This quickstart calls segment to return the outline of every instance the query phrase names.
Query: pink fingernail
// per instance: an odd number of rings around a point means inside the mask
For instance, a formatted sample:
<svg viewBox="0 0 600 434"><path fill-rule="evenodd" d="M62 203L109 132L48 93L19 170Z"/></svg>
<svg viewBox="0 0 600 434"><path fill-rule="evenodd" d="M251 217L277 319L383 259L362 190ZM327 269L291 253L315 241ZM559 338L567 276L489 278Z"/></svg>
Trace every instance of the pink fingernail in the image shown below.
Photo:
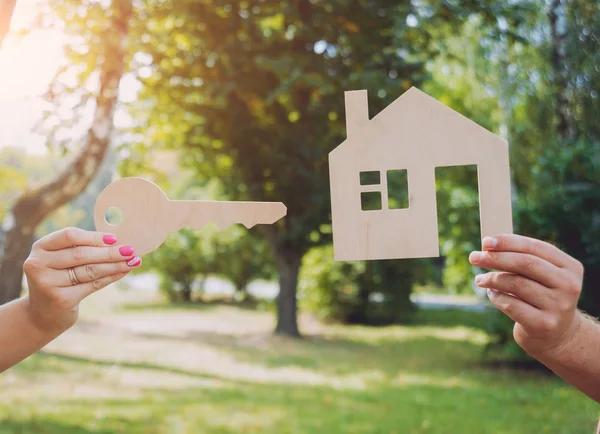
<svg viewBox="0 0 600 434"><path fill-rule="evenodd" d="M130 267L137 267L142 264L142 259L139 257L137 256L127 261L127 265Z"/></svg>
<svg viewBox="0 0 600 434"><path fill-rule="evenodd" d="M475 282L477 285L481 284L483 280L483 276L481 275L479 275L475 277Z"/></svg>
<svg viewBox="0 0 600 434"><path fill-rule="evenodd" d="M124 246L119 249L120 254L125 257L129 257L133 255L134 253L134 248L131 246Z"/></svg>
<svg viewBox="0 0 600 434"><path fill-rule="evenodd" d="M105 235L103 238L103 242L108 245L113 245L117 242L117 238L113 235Z"/></svg>

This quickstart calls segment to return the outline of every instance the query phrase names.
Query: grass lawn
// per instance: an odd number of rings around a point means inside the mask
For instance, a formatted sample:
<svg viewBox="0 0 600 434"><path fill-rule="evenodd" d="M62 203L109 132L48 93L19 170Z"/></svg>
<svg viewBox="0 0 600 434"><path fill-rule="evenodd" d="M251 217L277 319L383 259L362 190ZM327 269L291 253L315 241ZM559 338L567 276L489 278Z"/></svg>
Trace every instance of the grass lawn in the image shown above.
<svg viewBox="0 0 600 434"><path fill-rule="evenodd" d="M600 407L557 379L546 375L487 369L479 363L486 336L481 330L483 314L458 312L422 312L419 324L406 327L373 328L326 326L304 315L300 321L307 338L299 341L272 337L273 314L225 306L203 306L188 308L156 306L141 308L149 295L124 293L111 289L84 302L80 323L40 353L0 376L0 433L97 434L120 433L401 433L528 433L593 433ZM134 299L138 307L126 309L123 304Z"/></svg>

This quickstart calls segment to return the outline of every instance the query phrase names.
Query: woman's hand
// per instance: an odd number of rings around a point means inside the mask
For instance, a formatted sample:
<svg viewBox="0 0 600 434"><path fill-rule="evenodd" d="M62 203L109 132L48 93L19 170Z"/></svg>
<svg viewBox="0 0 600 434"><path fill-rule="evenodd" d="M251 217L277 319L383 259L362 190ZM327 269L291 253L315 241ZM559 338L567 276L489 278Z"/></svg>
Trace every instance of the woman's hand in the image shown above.
<svg viewBox="0 0 600 434"><path fill-rule="evenodd" d="M514 336L517 343L534 357L542 359L564 352L567 346L578 332L582 318L577 306L582 287L584 269L580 262L550 244L538 240L517 235L502 235L483 239L484 252L473 252L470 257L471 264L484 268L498 271L476 277L476 285L487 289L491 303L515 321Z"/></svg>
<svg viewBox="0 0 600 434"><path fill-rule="evenodd" d="M72 228L67 228L51 234L39 240L33 245L30 255L23 265L29 288L29 295L27 299L27 306L33 322L41 329L63 331L73 325L77 319L79 302L95 292L124 277L133 269L141 266L141 258L136 256L133 247L118 245L116 236Z"/></svg>

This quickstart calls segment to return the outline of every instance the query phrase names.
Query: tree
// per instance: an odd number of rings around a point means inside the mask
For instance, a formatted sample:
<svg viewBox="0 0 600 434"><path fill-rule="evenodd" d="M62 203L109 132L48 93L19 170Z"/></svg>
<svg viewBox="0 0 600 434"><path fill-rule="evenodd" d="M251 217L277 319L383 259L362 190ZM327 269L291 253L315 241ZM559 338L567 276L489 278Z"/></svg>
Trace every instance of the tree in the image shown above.
<svg viewBox="0 0 600 434"><path fill-rule="evenodd" d="M597 88L600 84L600 72L597 67L600 61L600 4L583 0L554 0L529 26L522 28L524 39L530 46L526 65L520 64L515 58L516 71L523 71L514 80L521 81L523 76L537 78L522 89L511 120L514 148L523 150L517 161L521 167L515 179L520 193L518 211L519 229L531 236L551 241L582 262L586 268L580 306L594 316L600 315L600 297L596 289L600 283L600 252L597 247L597 240L600 235L600 180L598 173L600 166L600 129L597 121L600 105Z"/></svg>
<svg viewBox="0 0 600 434"><path fill-rule="evenodd" d="M504 20L505 14L498 15L498 24L510 38L492 37L490 29L475 22L476 27L468 29L474 23L466 23L467 31L457 38L449 37L450 45L458 41L461 46L444 56L455 60L434 75L434 84L441 87L454 85L450 93L457 99L451 103L467 105L466 115L482 122L493 122L509 139L512 171L515 188L515 228L519 233L552 242L583 262L586 268L586 273L580 307L596 316L600 315L600 298L596 289L600 283L600 253L596 241L600 235L600 187L598 173L600 166L600 129L597 121L600 105L597 88L600 84L600 75L597 66L600 61L599 6L596 2L577 0L547 2L544 8L533 7L521 10L519 25L511 20ZM494 342L513 357L525 356L512 338L513 322L502 314L490 324ZM468 58L473 50L479 55ZM482 93L478 81L485 84ZM459 68L452 68L458 58Z"/></svg>
<svg viewBox="0 0 600 434"><path fill-rule="evenodd" d="M598 126L600 71L598 67L600 58L600 5L582 0L552 0L547 14L549 33L550 80L549 106L554 111L551 125L555 137L537 163L538 169L545 175L540 184L542 190L537 201L524 207L524 219L533 233L540 233L555 242L583 263L586 269L580 306L594 316L600 316L600 295L597 290L600 285L600 252L597 241L600 236L600 130ZM544 226L539 226L540 216L544 221Z"/></svg>
<svg viewBox="0 0 600 434"><path fill-rule="evenodd" d="M95 70L98 74L99 82L92 125L87 132L84 143L73 161L51 181L43 185L29 188L17 199L10 212L5 224L6 234L0 266L0 304L18 297L21 291L23 264L29 252L36 227L52 212L79 195L95 176L109 146L111 133L113 129L113 116L118 99L119 84L125 68L127 34L132 11L132 0L114 0L106 10L100 3L93 2L88 5L65 3L60 7L53 8L53 13L63 16L67 32L76 35L87 32L95 32L100 35L99 29L106 30L95 44L89 46L89 52L85 54L86 63L91 67L86 71L88 77ZM61 76L68 70L61 70L51 86L48 97L59 105L65 96L62 92L69 86L61 82ZM71 60L78 61L77 67L81 65L81 58L79 42L76 38L67 49ZM65 18L71 14L72 8L77 8L86 13L86 19Z"/></svg>
<svg viewBox="0 0 600 434"><path fill-rule="evenodd" d="M296 290L301 259L311 247L330 242L329 207L328 153L345 139L343 89L370 88L370 110L375 114L413 84L418 85L426 78L425 63L436 54L431 44L431 32L441 23L461 19L488 2L469 2L469 6L424 4L422 15L418 15L412 2L390 2L382 0L363 2L340 0L330 2L303 0L251 1L237 2L188 1L170 2L148 1L146 26L137 46L138 74L144 86L139 95L144 103L133 116L140 121L134 132L146 135L137 145L141 150L150 142L187 150L183 161L201 176L219 177L224 183L229 199L269 200L282 201L288 206L288 217L265 231L278 270L280 287L276 333L298 337Z"/></svg>

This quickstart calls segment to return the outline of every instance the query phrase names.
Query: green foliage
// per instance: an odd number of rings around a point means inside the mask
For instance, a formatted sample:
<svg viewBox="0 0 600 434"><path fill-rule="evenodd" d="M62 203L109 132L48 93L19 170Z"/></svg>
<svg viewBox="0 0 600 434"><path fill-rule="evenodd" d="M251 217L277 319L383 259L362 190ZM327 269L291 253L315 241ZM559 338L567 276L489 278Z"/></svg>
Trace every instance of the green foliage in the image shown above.
<svg viewBox="0 0 600 434"><path fill-rule="evenodd" d="M597 127L600 102L597 91L600 73L597 67L600 51L598 32L600 15L598 5L591 2L576 0L557 8L554 2L549 15L533 14L527 25L518 29L524 39L504 49L504 75L498 85L499 95L505 95L506 107L504 121L507 125L511 147L511 157L517 202L515 206L517 229L520 233L551 242L582 262L586 268L583 291L580 306L593 315L600 316L600 297L597 290L600 284L600 253L597 240L600 235L600 176L600 131ZM506 347L506 351L516 358L527 357L518 348L512 339L512 325L510 321L494 321L492 339ZM553 26L551 19L554 15L557 20Z"/></svg>
<svg viewBox="0 0 600 434"><path fill-rule="evenodd" d="M58 209L46 218L42 224L40 224L36 232L40 237L66 227L73 226L79 227L86 216L86 212L82 209L72 204L67 204Z"/></svg>
<svg viewBox="0 0 600 434"><path fill-rule="evenodd" d="M160 290L172 301L192 301L194 292L202 293L204 280L210 276L217 276L231 282L237 291L240 298L247 298L247 285L256 279L272 279L274 271L272 258L264 240L238 226L234 226L225 231L220 231L212 225L199 232L185 229L170 236L160 248L146 256L143 271L152 270L160 275Z"/></svg>
<svg viewBox="0 0 600 434"><path fill-rule="evenodd" d="M600 302L593 288L600 286L598 246L598 181L600 52L598 30L600 26L597 1L573 0L554 11L555 1L541 6L533 1L508 2L480 0L462 2L406 1L265 1L147 0L136 3L136 14L131 24L129 79L139 79L140 92L127 102L133 126L118 142L123 145L122 174L156 173L155 166L165 166L162 150L176 150L182 165L158 176L176 197L223 199L283 201L288 207L288 217L266 231L266 240L245 236L238 230L218 235L206 231L192 240L187 233L165 248L163 271L165 288L184 285L193 277L216 272L243 288L251 276L268 277L275 257L279 273L287 278L281 289L291 307L279 315L295 316L294 268L307 251L302 277L302 303L325 317L346 322L381 323L407 319L408 297L413 283L439 280L439 267L443 266L443 284L450 292L468 291L473 275L467 254L479 245L477 198L472 168L438 175L438 205L442 260L339 264L332 261L327 154L345 138L343 90L368 88L372 116L412 85L420 86L435 97L485 127L509 139L518 232L554 242L587 265L582 308L598 315ZM47 8L46 19L74 34L66 50L70 63L51 85L48 96L59 103L77 95L76 111L85 106L96 66L103 55L101 46L108 2L64 2ZM66 111L49 113L50 137L67 148L78 141L58 140L60 130L73 130L79 119ZM513 349L511 321L492 321L493 339ZM396 199L399 207L406 202L401 179ZM550 29L549 12L560 14L557 28Z"/></svg>
<svg viewBox="0 0 600 434"><path fill-rule="evenodd" d="M445 288L452 293L472 293L471 286L474 275L473 269L468 260L468 256L471 251L479 249L481 244L480 237L479 207L477 181L477 168L472 166L437 168L436 173L438 212L438 221L442 255L445 259L442 280Z"/></svg>
<svg viewBox="0 0 600 434"><path fill-rule="evenodd" d="M349 322L353 313L361 303L360 296L359 278L365 271L365 262L337 262L333 260L333 246L327 246L312 248L304 258L300 272L299 293L300 302L302 307L317 314L322 319L339 322Z"/></svg>
<svg viewBox="0 0 600 434"><path fill-rule="evenodd" d="M531 357L522 350L520 346L516 343L513 337L513 331L515 323L506 315L499 311L494 311L489 313L486 326L486 332L490 335L490 340L485 349L485 356L491 359L520 360L531 360Z"/></svg>
<svg viewBox="0 0 600 434"><path fill-rule="evenodd" d="M507 23L519 21L524 18L521 8L507 8L498 12L498 20L492 24L483 16L478 15L463 23L458 33L445 32L442 28L443 39L435 42L443 45L443 50L437 58L427 66L432 78L423 85L426 91L445 104L491 131L500 133L503 119L502 94L495 86L500 86L502 44L498 36L509 37L513 28ZM440 250L444 260L442 281L445 289L452 293L472 293L471 286L475 273L468 260L469 252L480 248L480 222L476 166L461 167L444 167L436 169L436 177ZM497 2L495 7L502 8ZM500 26L505 22L508 27Z"/></svg>
<svg viewBox="0 0 600 434"><path fill-rule="evenodd" d="M311 249L304 259L301 270L299 287L301 304L306 309L315 313L322 319L341 323L379 325L395 323L407 323L412 321L415 310L409 298L413 284L417 278L416 271L418 267L417 261L385 261L337 262L333 260L333 249L330 245Z"/></svg>
<svg viewBox="0 0 600 434"><path fill-rule="evenodd" d="M58 157L55 152L48 151L48 155L31 155L20 149L7 148L0 150L0 224L4 219L5 215L16 198L24 191L26 187L49 181L55 174L57 165L64 164L65 160ZM46 217L36 230L36 234L40 237L68 226L76 226L89 230L94 230L93 214L96 199L101 190L112 181L114 161L114 155L111 151L109 156L103 164L98 175L89 185L84 193L70 203L65 205Z"/></svg>
<svg viewBox="0 0 600 434"><path fill-rule="evenodd" d="M43 119L37 126L40 133L46 135L48 148L63 156L69 153L77 153L81 148L89 128L90 109L98 95L100 66L104 66L105 76L101 77L106 84L113 79L121 80L122 76L114 77L114 65L107 65L107 61L117 64L122 60L110 55L121 43L119 31L107 31L108 27L120 22L118 18L124 14L130 15L132 4L131 0L113 0L107 1L85 0L81 1L69 0L52 3L41 2L36 5L37 15L34 24L56 30L65 36L64 41L63 54L66 61L61 63L43 96L46 103Z"/></svg>
<svg viewBox="0 0 600 434"><path fill-rule="evenodd" d="M600 51L598 32L600 15L597 3L575 0L556 8L557 2L548 3L544 10L522 1L517 9L504 2L505 10L496 16L496 24L484 21L480 17L465 22L460 32L445 38L442 43L446 49L429 67L433 79L426 83L425 89L444 102L490 130L497 132L509 140L515 197L514 207L517 232L552 242L583 262L587 269L581 306L595 315L600 315L600 299L595 290L600 284L598 250L599 169L598 158L600 138L597 119L600 112L600 99L597 92L600 75L597 67ZM450 223L452 232L444 234L444 223L440 222L442 250L446 257L444 280L447 286L464 285L473 277L467 261L468 249L476 248L476 213L473 207L462 224ZM499 314L490 317L489 329L494 350L512 358L527 358L512 338L513 321ZM452 196L463 193L452 184L452 190L438 192L438 202L449 204ZM550 16L557 16L557 26L552 30ZM459 175L453 175L451 181L456 182Z"/></svg>
<svg viewBox="0 0 600 434"><path fill-rule="evenodd" d="M219 276L231 282L234 286L239 296L243 298L248 296L247 287L253 280L263 279L270 280L274 278L276 271L271 253L264 238L239 226L232 226L228 230L214 234L214 273Z"/></svg>
<svg viewBox="0 0 600 434"><path fill-rule="evenodd" d="M20 148L5 148L0 151L0 224L3 220L14 201L25 189L28 185L32 186L50 180L56 171L56 166L61 164L60 158L50 152L47 156L30 155ZM62 207L46 218L42 224L36 229L37 236L43 236L49 233L68 226L78 226L86 229L93 230L93 211L95 199L102 188L109 183L112 173L106 163L100 174L90 185L85 193L71 203Z"/></svg>
<svg viewBox="0 0 600 434"><path fill-rule="evenodd" d="M550 241L581 261L586 269L580 307L594 316L600 316L600 295L597 289L600 284L600 248L598 244L600 237L600 155L600 143L594 144L583 139L573 143L566 143L558 149L550 147L545 155L540 156L537 164L531 169L538 173L536 189L538 194L529 198L521 197L519 209L520 225L524 233Z"/></svg>
<svg viewBox="0 0 600 434"><path fill-rule="evenodd" d="M9 210L12 203L24 188L26 184L26 175L21 171L13 167L4 167L0 166L0 225Z"/></svg>
<svg viewBox="0 0 600 434"><path fill-rule="evenodd" d="M0 149L0 227L13 203L24 190L28 182L34 181L40 174L40 172L48 172L49 166L48 162L42 168L37 158L28 156L23 149L8 147Z"/></svg>
<svg viewBox="0 0 600 434"><path fill-rule="evenodd" d="M480 14L485 23L495 22L494 14L504 13L505 8L487 0L462 3L403 2L338 0L334 2L281 0L270 2L259 0L214 2L207 0L173 2L147 1L140 9L140 19L133 27L134 71L143 85L133 111L136 124L133 130L135 156L144 166L145 150L162 146L185 150L184 163L202 178L219 177L229 199L266 200L283 201L289 209L286 219L269 228L269 242L282 279L279 318L294 316L292 320L278 323L278 330L295 335L295 277L300 259L311 247L330 242L330 233L326 230L330 212L327 155L345 139L343 90L362 88L370 90L370 112L376 114L412 85L421 85L427 77L426 64L440 52L435 37L444 29L449 32L470 15ZM410 292L411 282L397 282L398 290ZM386 277L405 278L403 273L382 272ZM396 300L408 300L404 294Z"/></svg>
<svg viewBox="0 0 600 434"><path fill-rule="evenodd" d="M195 283L198 278L206 277L210 273L214 271L214 248L209 238L190 230L183 230L170 236L160 248L145 257L145 269L152 269L159 273L161 279L160 290L172 301L191 301Z"/></svg>

